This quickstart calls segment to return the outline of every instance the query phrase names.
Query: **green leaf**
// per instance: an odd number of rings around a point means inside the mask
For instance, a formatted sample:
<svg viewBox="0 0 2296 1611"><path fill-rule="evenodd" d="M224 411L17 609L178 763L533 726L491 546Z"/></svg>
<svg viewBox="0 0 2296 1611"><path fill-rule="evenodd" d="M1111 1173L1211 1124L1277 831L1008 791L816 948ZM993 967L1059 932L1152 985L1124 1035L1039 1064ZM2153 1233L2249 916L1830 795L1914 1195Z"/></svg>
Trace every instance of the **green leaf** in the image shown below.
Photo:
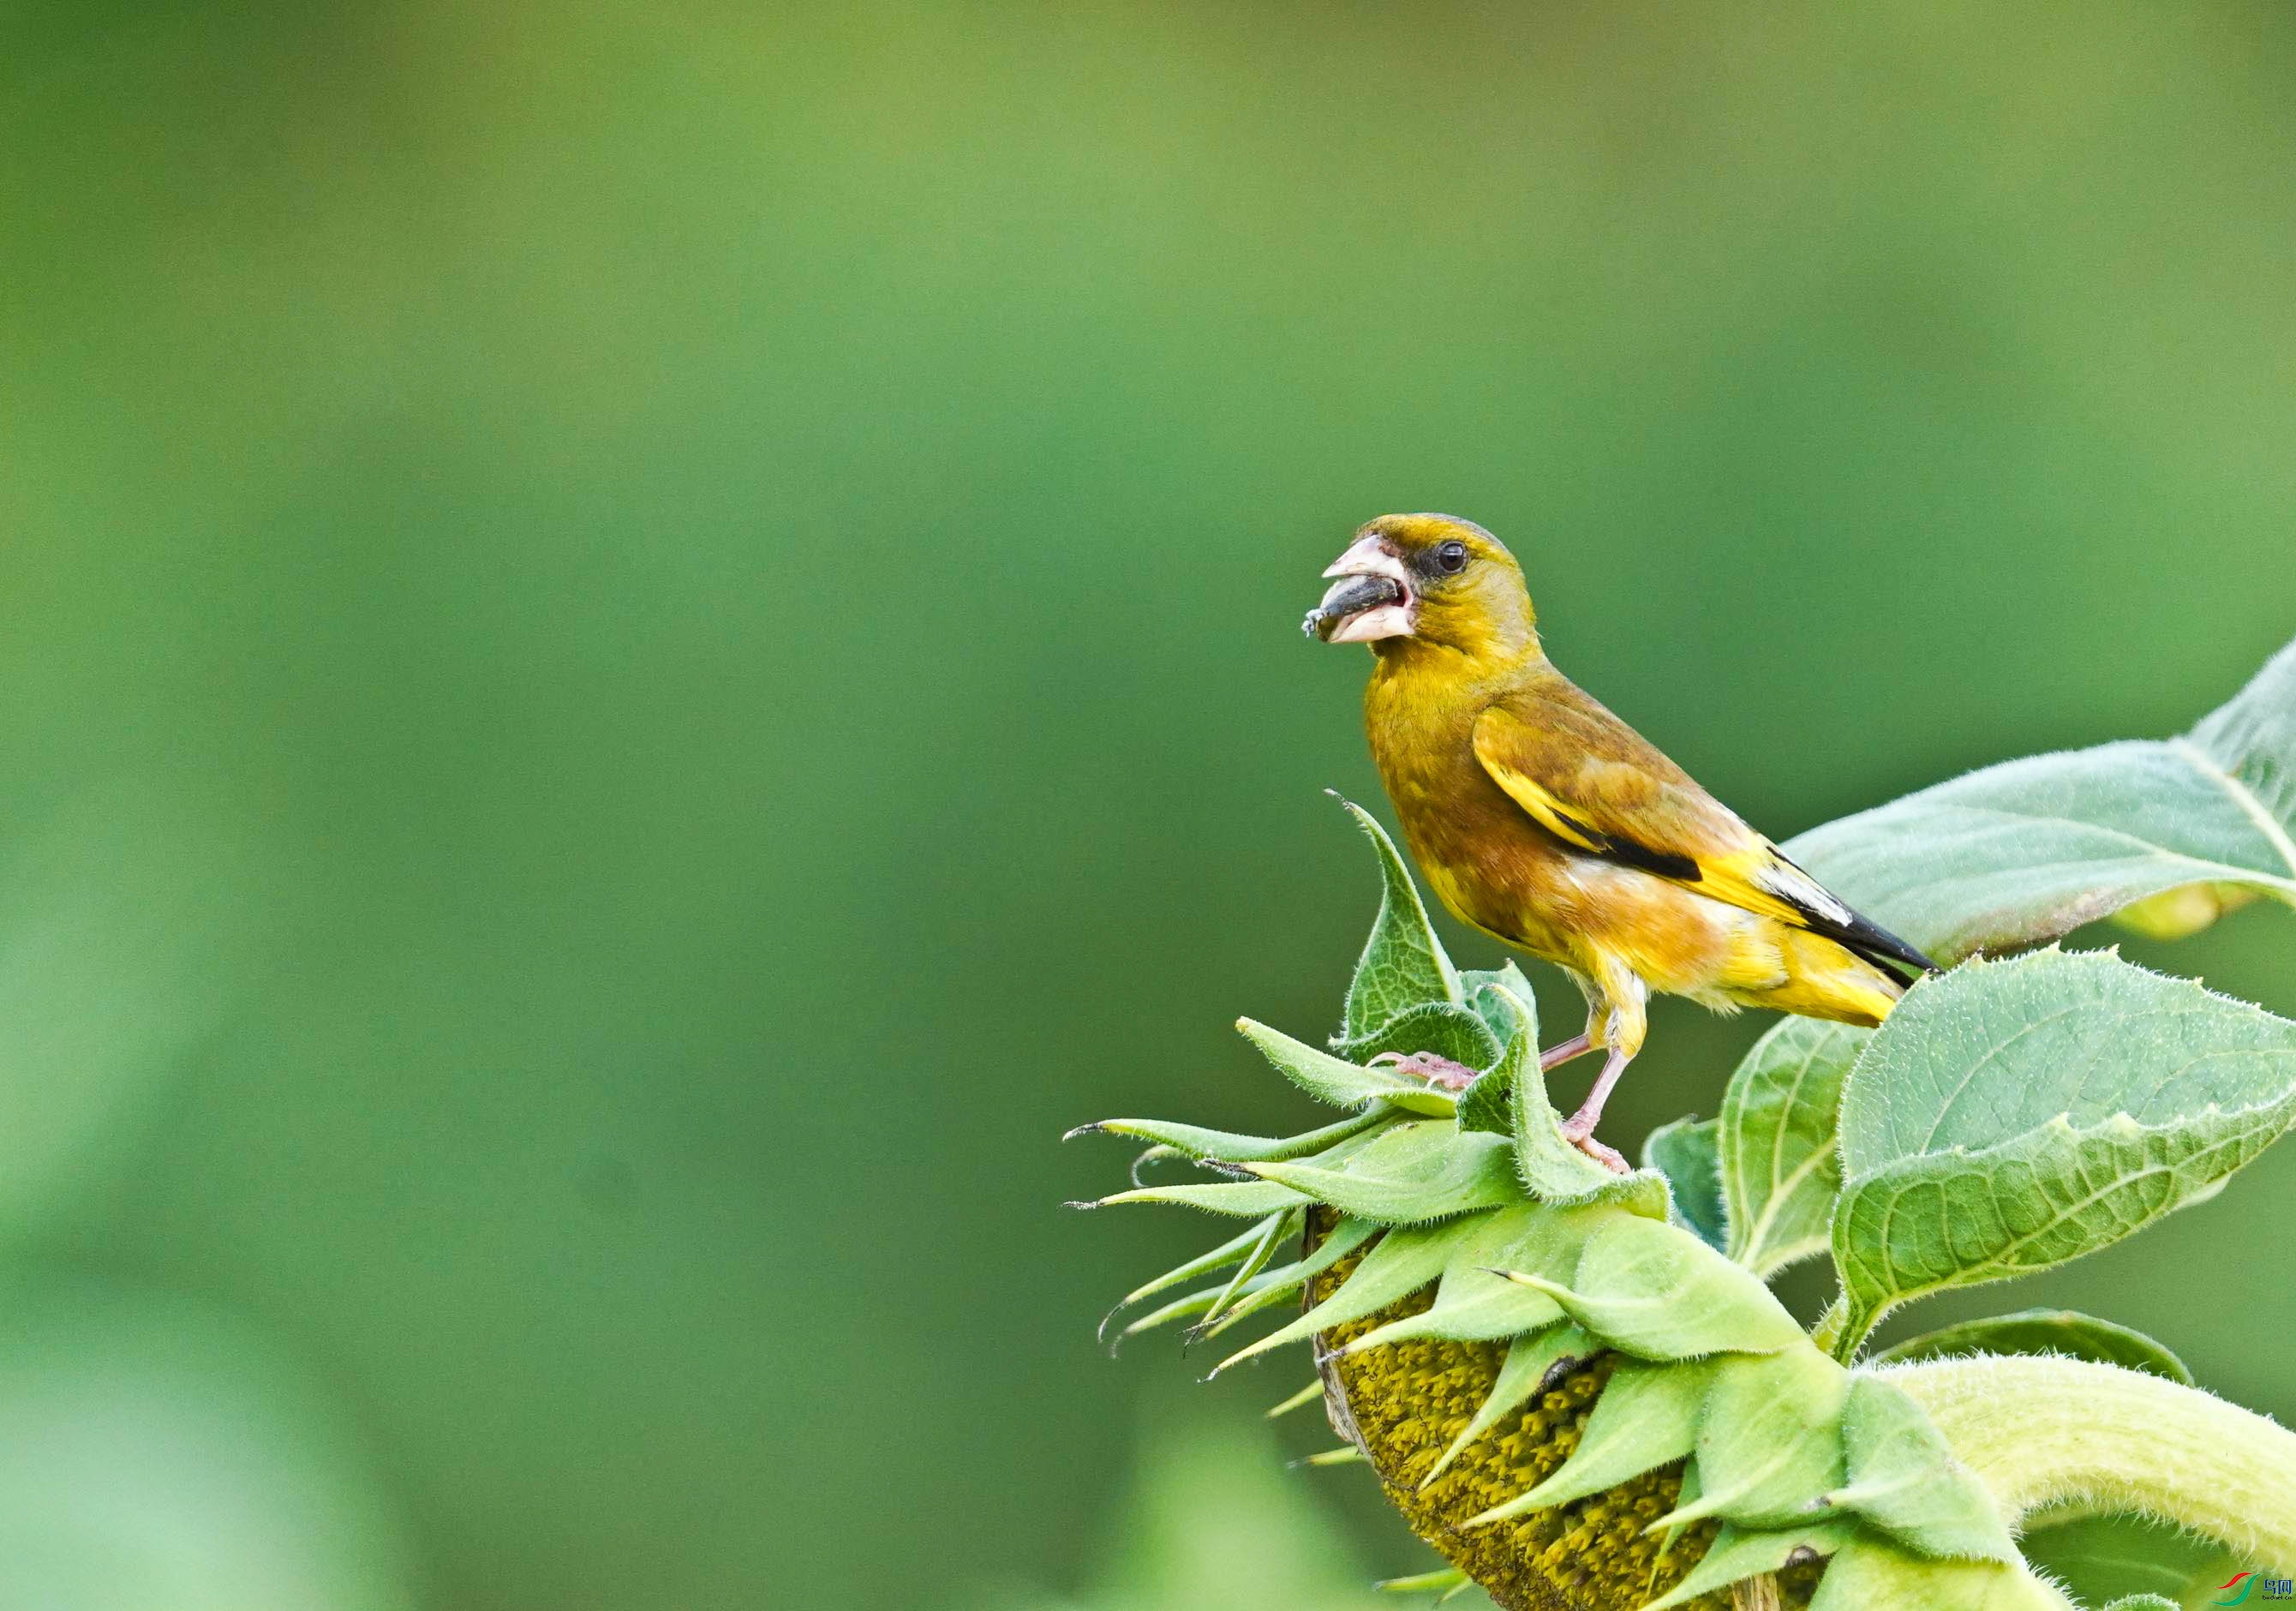
<svg viewBox="0 0 2296 1611"><path fill-rule="evenodd" d="M1121 1335L1125 1337L1135 1336L1179 1319L1207 1314L1226 1291L1225 1286L1202 1288L1177 1299L1138 1317L1126 1326Z"/></svg>
<svg viewBox="0 0 2296 1611"><path fill-rule="evenodd" d="M1245 1360L1368 1315L1418 1290L1439 1277L1460 1225L1444 1225L1388 1230L1337 1290L1308 1313L1220 1362L1214 1376Z"/></svg>
<svg viewBox="0 0 2296 1611"><path fill-rule="evenodd" d="M1539 1028L1535 1003L1527 983L1511 962L1504 971L1471 975L1475 981L1473 999L1487 1010L1486 1022L1505 1026L1500 1055L1459 1098L1459 1122L1462 1128L1513 1135L1516 1125L1515 1088L1522 1068L1535 1065Z"/></svg>
<svg viewBox="0 0 2296 1611"><path fill-rule="evenodd" d="M1203 1336L1216 1336L1264 1309L1294 1298L1308 1282L1360 1247L1382 1229L1367 1221L1341 1218L1314 1250L1292 1264L1264 1272L1250 1283L1248 1294L1227 1307L1218 1321L1205 1324Z"/></svg>
<svg viewBox="0 0 2296 1611"><path fill-rule="evenodd" d="M1408 871L1384 829L1367 811L1343 798L1341 802L1375 847L1383 877L1382 900L1370 939L1357 966L1345 1001L1343 1040L1360 1041L1402 1012L1429 1002L1463 1003L1460 980L1437 937Z"/></svg>
<svg viewBox="0 0 2296 1611"><path fill-rule="evenodd" d="M1854 1535L1833 1557L1822 1578L1808 1611L2067 1611L2063 1600L2019 1568L1999 1563L1925 1560L1889 1541L1866 1533Z"/></svg>
<svg viewBox="0 0 2296 1611"><path fill-rule="evenodd" d="M2130 1327L2068 1309L2031 1309L2005 1315L1959 1323L1912 1338L1871 1357L1875 1366L1960 1354L2057 1354L2144 1371L2191 1386L2194 1379L2181 1360L2165 1345Z"/></svg>
<svg viewBox="0 0 2296 1611"><path fill-rule="evenodd" d="M1136 1204L1155 1204L1193 1207L1212 1212L1256 1218L1307 1204L1308 1196L1274 1182L1260 1181L1202 1184L1187 1184L1128 1190L1076 1206L1093 1207Z"/></svg>
<svg viewBox="0 0 2296 1611"><path fill-rule="evenodd" d="M1904 1391L1862 1372L1852 1378L1841 1419L1846 1478L1842 1486L1825 1495L1827 1505L1854 1512L1906 1547L1925 1557L2018 1561L2017 1552L1999 1508L1980 1482L1956 1461L1929 1416Z"/></svg>
<svg viewBox="0 0 2296 1611"><path fill-rule="evenodd" d="M1533 1271L1506 1270L1508 1278L1547 1293L1575 1319L1607 1344L1636 1357L1658 1360L1686 1359L1720 1352L1762 1353L1786 1349L1807 1341L1800 1327L1759 1279L1670 1225L1626 1214L1611 1218L1588 1237L1573 1278L1566 1285Z"/></svg>
<svg viewBox="0 0 2296 1611"><path fill-rule="evenodd" d="M2296 828L2296 640L2276 653L2234 698L2203 719L2193 730L2189 741L2221 769L2261 815L2277 823L2284 832Z"/></svg>
<svg viewBox="0 0 2296 1611"><path fill-rule="evenodd" d="M1685 1459L1677 1492L1677 1509L1695 1502L1702 1492L1702 1483L1697 1461L1694 1455ZM1657 1557L1658 1561L1668 1560L1685 1530L1686 1524L1671 1524L1661 1526L1654 1524L1647 1531L1660 1533L1660 1543Z"/></svg>
<svg viewBox="0 0 2296 1611"><path fill-rule="evenodd" d="M1644 1611L1664 1611L1725 1588L1742 1579L1780 1570L1793 1560L1830 1556L1839 1550L1853 1534L1853 1525L1840 1519L1801 1524L1777 1530L1744 1529L1726 1524L1690 1573L1672 1590L1646 1607Z"/></svg>
<svg viewBox="0 0 2296 1611"><path fill-rule="evenodd" d="M1234 1272L1228 1283L1207 1313L1207 1325L1248 1293L1251 1283L1267 1268L1277 1247L1284 1239L1300 1235L1305 1215L1297 1212L1275 1214L1264 1223L1265 1230Z"/></svg>
<svg viewBox="0 0 2296 1611"><path fill-rule="evenodd" d="M1480 1132L1463 1132L1449 1121L1428 1120L1395 1123L1346 1157L1336 1169L1311 1163L1273 1162L1244 1164L1242 1168L1352 1216L1387 1225L1411 1225L1522 1199L1510 1150L1504 1138Z"/></svg>
<svg viewBox="0 0 2296 1611"><path fill-rule="evenodd" d="M2296 1121L2296 1023L2102 954L2049 950L2009 961L1972 966L1916 986L1870 1040L1845 1087L1840 1140L1846 1183L1834 1212L1831 1239L1847 1305L1841 1346L1853 1348L1888 1308L1928 1293L2046 1270L2112 1244L2189 1202L2203 1199Z"/></svg>
<svg viewBox="0 0 2296 1611"><path fill-rule="evenodd" d="M1628 1360L1620 1364L1603 1388L1577 1448L1563 1466L1524 1493L1468 1519L1460 1525L1472 1528L1587 1497L1690 1454L1693 1443L1700 1408L1711 1378L1712 1366L1703 1363L1654 1365Z"/></svg>
<svg viewBox="0 0 2296 1611"><path fill-rule="evenodd" d="M1265 1412L1265 1418L1273 1419L1280 1418L1324 1397L1325 1388L1320 1378L1311 1380L1299 1391Z"/></svg>
<svg viewBox="0 0 2296 1611"><path fill-rule="evenodd" d="M1366 1063L1382 1054L1409 1055L1427 1051L1480 1072L1498 1061L1502 1044L1483 1018L1465 1007L1442 1002L1428 1002L1397 1014L1364 1038L1334 1040L1332 1050L1352 1062Z"/></svg>
<svg viewBox="0 0 2296 1611"><path fill-rule="evenodd" d="M1456 1568L1444 1568L1409 1576L1379 1581L1374 1586L1380 1591L1399 1594L1439 1593L1447 1598L1449 1593L1472 1582L1464 1572Z"/></svg>
<svg viewBox="0 0 2296 1611"><path fill-rule="evenodd" d="M1702 1410L1695 1450L1701 1478L1700 1495L1655 1525L1678 1524L1715 1515L1740 1525L1782 1527L1807 1518L1812 1498L1841 1485L1844 1476L1839 1421L1849 1388L1848 1373L1812 1348L1793 1348L1772 1355L1720 1360Z"/></svg>
<svg viewBox="0 0 2296 1611"><path fill-rule="evenodd" d="M1456 1110L1454 1097L1431 1089L1424 1082L1383 1068L1360 1066L1302 1043L1250 1018L1239 1018L1236 1027L1284 1077L1316 1100L1351 1109L1376 1100L1422 1114L1447 1115Z"/></svg>
<svg viewBox="0 0 2296 1611"><path fill-rule="evenodd" d="M1644 1164L1667 1176L1679 1221L1710 1246L1721 1251L1728 1239L1722 1195L1718 1145L1719 1121L1699 1122L1687 1117L1653 1130L1644 1144Z"/></svg>
<svg viewBox="0 0 2296 1611"><path fill-rule="evenodd" d="M2238 1560L2212 1541L2132 1516L2083 1514L2053 1521L2046 1511L2029 1523L2020 1546L2028 1562L2062 1582L2084 1605L2124 1602L2115 1597L2153 1595L2179 1608L2199 1590L2201 1604L2230 1596L2218 1587L2248 1561Z"/></svg>
<svg viewBox="0 0 2296 1611"><path fill-rule="evenodd" d="M1291 1159L1315 1155L1382 1122L1387 1115L1374 1110L1289 1138L1267 1138L1214 1130L1171 1122L1125 1119L1100 1122L1070 1132L1070 1137L1090 1133L1105 1133L1154 1140L1182 1156L1235 1163Z"/></svg>
<svg viewBox="0 0 2296 1611"><path fill-rule="evenodd" d="M1525 1007L1536 1007L1533 987L1512 958L1496 970L1467 970L1459 974L1465 1003L1481 1017L1502 1046L1525 1026L1520 1014ZM1535 1021L1528 1026L1534 1042L1538 1039Z"/></svg>
<svg viewBox="0 0 2296 1611"><path fill-rule="evenodd" d="M1741 1063L1725 1094L1718 1139L1732 1258L1764 1277L1800 1259L1823 1253L1829 1245L1831 1214L1841 1178L1836 1140L1842 1082L1871 1032L1808 1018L1786 1017L1764 1035Z"/></svg>
<svg viewBox="0 0 2296 1611"><path fill-rule="evenodd" d="M1535 1270L1565 1278L1574 1270L1586 1237L1597 1220L1597 1211L1555 1209L1523 1204L1483 1217L1453 1243L1432 1307L1390 1323L1350 1344L1349 1353L1428 1336L1456 1341L1495 1341L1540 1329L1562 1319L1561 1308L1546 1295L1491 1273L1493 1266Z"/></svg>
<svg viewBox="0 0 2296 1611"><path fill-rule="evenodd" d="M1281 1216L1271 1215L1234 1238L1136 1287L1121 1300L1108 1319L1112 1320L1116 1312L1154 1295L1211 1271L1218 1270L1245 1257L1270 1225Z"/></svg>
<svg viewBox="0 0 2296 1611"><path fill-rule="evenodd" d="M1515 1070L1504 1063L1482 1075L1458 1096L1457 1122L1461 1129L1512 1137L1513 1123L1513 1093Z"/></svg>
<svg viewBox="0 0 2296 1611"><path fill-rule="evenodd" d="M2278 653L2242 693L2181 739L2125 742L1998 764L1810 832L1788 843L1787 853L1848 902L1943 961L2051 939L2146 898L2190 885L2232 885L2296 903L2296 643Z"/></svg>
<svg viewBox="0 0 2296 1611"><path fill-rule="evenodd" d="M1664 1175L1646 1168L1622 1177L1591 1158L1562 1135L1561 1120L1549 1099L1537 1058L1535 1011L1526 999L1516 1003L1524 1027L1509 1043L1504 1058L1486 1080L1503 1075L1513 1101L1509 1124L1514 1138L1515 1163L1523 1184L1534 1198L1554 1204L1615 1204L1647 1218L1663 1221L1668 1215L1669 1189Z"/></svg>

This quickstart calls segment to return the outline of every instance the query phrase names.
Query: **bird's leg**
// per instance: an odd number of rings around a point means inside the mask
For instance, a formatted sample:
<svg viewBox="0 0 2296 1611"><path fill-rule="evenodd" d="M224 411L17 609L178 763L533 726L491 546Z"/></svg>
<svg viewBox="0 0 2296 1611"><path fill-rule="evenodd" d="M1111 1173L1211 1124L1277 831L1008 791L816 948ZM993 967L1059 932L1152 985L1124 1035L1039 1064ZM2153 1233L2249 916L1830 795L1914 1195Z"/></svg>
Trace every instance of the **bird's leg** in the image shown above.
<svg viewBox="0 0 2296 1611"><path fill-rule="evenodd" d="M1631 1059L1632 1055L1614 1047L1610 1052L1603 1070L1579 1109L1561 1125L1562 1134L1578 1148L1618 1173L1631 1171L1624 1157L1614 1149L1594 1139L1593 1133L1609 1096Z"/></svg>
<svg viewBox="0 0 2296 1611"><path fill-rule="evenodd" d="M1372 1058L1373 1065L1385 1065L1424 1080L1431 1086L1456 1092L1463 1090L1480 1077L1480 1071L1431 1052L1421 1052L1406 1056L1394 1053L1384 1053Z"/></svg>
<svg viewBox="0 0 2296 1611"><path fill-rule="evenodd" d="M1591 1052L1595 1048L1591 1033L1583 1032L1540 1053L1539 1066L1542 1073L1549 1072L1563 1064Z"/></svg>

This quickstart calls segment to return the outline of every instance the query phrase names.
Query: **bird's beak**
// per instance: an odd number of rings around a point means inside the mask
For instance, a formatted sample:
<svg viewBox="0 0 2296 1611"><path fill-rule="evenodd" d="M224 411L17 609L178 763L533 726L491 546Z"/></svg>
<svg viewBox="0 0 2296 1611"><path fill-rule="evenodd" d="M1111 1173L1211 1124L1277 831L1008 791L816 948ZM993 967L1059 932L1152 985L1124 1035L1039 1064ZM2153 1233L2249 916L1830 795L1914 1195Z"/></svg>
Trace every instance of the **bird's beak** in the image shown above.
<svg viewBox="0 0 2296 1611"><path fill-rule="evenodd" d="M1304 634L1329 643L1366 643L1411 634L1414 602L1407 573L1401 561L1377 535L1367 535L1357 539L1322 573L1336 579L1302 623Z"/></svg>

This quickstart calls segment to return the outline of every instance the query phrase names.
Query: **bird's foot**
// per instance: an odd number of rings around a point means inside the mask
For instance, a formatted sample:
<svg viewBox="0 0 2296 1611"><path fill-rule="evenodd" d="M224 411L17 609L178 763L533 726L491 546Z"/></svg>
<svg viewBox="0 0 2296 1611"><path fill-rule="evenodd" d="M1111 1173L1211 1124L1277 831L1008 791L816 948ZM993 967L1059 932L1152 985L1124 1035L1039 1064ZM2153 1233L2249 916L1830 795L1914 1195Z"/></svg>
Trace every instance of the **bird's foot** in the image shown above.
<svg viewBox="0 0 2296 1611"><path fill-rule="evenodd" d="M1633 1172L1627 1160L1615 1149L1595 1139L1592 1134L1595 1119L1582 1112L1562 1123L1559 1128L1564 1138L1581 1152L1616 1173L1624 1174Z"/></svg>
<svg viewBox="0 0 2296 1611"><path fill-rule="evenodd" d="M1480 1072L1429 1051L1407 1055L1390 1053L1382 1054L1371 1060L1374 1065L1384 1065L1420 1078L1436 1088L1455 1092L1461 1091L1480 1077Z"/></svg>
<svg viewBox="0 0 2296 1611"><path fill-rule="evenodd" d="M1633 1055L1614 1046L1611 1048L1605 1064L1579 1109L1560 1125L1562 1134L1582 1152L1615 1172L1623 1174L1632 1172L1622 1155L1593 1138L1593 1132L1609 1097Z"/></svg>

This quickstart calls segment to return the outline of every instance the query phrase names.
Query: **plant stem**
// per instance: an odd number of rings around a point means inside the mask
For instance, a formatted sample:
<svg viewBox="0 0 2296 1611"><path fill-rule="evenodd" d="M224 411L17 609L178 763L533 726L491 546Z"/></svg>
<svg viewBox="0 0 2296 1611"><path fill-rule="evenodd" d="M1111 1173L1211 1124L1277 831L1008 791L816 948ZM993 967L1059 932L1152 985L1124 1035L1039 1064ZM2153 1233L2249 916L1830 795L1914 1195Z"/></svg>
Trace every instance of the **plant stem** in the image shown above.
<svg viewBox="0 0 2296 1611"><path fill-rule="evenodd" d="M2197 1389L2122 1368L2051 1356L1980 1356L1890 1367L1880 1374L1922 1403L1954 1452L1991 1490L2013 1525L2042 1506L2071 1502L2145 1514L2196 1531L2254 1562L2296 1560L2296 1434Z"/></svg>
<svg viewBox="0 0 2296 1611"><path fill-rule="evenodd" d="M1844 1339L1844 1329L1847 1319L1846 1298L1837 1295L1813 1327L1812 1340L1815 1346L1844 1365L1852 1363L1857 1347L1863 1338ZM1845 1349L1849 1357L1844 1357Z"/></svg>
<svg viewBox="0 0 2296 1611"><path fill-rule="evenodd" d="M1733 1611L1781 1611L1782 1603L1778 1583L1775 1574L1762 1574L1756 1576L1741 1580L1732 1585Z"/></svg>

